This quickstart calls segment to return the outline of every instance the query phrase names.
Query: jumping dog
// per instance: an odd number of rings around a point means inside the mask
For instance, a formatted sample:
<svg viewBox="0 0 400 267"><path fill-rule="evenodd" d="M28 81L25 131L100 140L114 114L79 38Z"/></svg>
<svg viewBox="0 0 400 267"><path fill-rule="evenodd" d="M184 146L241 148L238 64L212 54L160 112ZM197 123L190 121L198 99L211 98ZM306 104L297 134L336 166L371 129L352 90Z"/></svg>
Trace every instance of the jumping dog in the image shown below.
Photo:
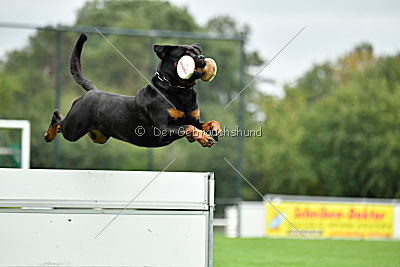
<svg viewBox="0 0 400 267"><path fill-rule="evenodd" d="M205 70L207 66L204 56L200 55L201 49L200 44L186 45L154 45L154 51L160 60L156 72L149 85L139 90L136 96L128 96L115 94L99 90L93 83L83 76L81 68L80 58L83 46L87 38L86 34L82 33L74 46L70 60L70 71L75 81L84 88L87 92L74 101L71 108L65 118L57 109L53 113L50 125L44 136L45 142L50 142L56 138L57 133L61 132L66 140L73 142L87 134L94 143L103 144L111 137L142 147L158 147L165 146L180 138L185 137L191 142L197 141L204 147L211 147L216 143L221 132L220 124L216 121L200 122L200 112L194 87L198 78L204 80ZM195 71L189 79L182 79L177 72L178 62L184 56L190 56L195 62Z"/></svg>

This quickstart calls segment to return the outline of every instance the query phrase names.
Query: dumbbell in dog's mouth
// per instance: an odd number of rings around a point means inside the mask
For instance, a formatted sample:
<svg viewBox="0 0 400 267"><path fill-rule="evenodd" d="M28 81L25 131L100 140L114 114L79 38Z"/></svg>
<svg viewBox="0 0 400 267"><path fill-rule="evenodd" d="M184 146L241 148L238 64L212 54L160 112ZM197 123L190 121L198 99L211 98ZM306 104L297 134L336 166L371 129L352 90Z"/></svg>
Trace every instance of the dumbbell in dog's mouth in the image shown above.
<svg viewBox="0 0 400 267"><path fill-rule="evenodd" d="M171 79L174 80L180 80L180 82L186 85L195 83L197 79L207 82L211 81L215 76L217 71L217 67L215 61L211 58L205 58L205 56L200 54L201 50L200 45L196 43L190 46L185 45L177 46L159 45L161 46L156 45L155 50L161 59L165 59L173 61L174 66L176 69L177 79ZM170 68L166 66L159 66L158 71L161 74L165 76L169 76L165 71ZM174 77L172 77L164 77L170 79Z"/></svg>

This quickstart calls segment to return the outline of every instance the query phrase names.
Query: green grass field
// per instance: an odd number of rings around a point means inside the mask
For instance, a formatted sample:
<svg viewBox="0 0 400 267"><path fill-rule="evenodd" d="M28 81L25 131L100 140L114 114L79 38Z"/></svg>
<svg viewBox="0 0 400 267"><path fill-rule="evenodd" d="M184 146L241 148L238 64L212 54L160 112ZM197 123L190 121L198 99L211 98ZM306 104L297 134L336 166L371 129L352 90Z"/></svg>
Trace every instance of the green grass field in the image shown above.
<svg viewBox="0 0 400 267"><path fill-rule="evenodd" d="M271 239L255 238L253 239L227 238L217 233L214 237L214 267L241 267L264 266L341 266L372 266L376 267L391 266L400 266L400 242L393 241L371 241L349 240L312 240L290 239Z"/></svg>

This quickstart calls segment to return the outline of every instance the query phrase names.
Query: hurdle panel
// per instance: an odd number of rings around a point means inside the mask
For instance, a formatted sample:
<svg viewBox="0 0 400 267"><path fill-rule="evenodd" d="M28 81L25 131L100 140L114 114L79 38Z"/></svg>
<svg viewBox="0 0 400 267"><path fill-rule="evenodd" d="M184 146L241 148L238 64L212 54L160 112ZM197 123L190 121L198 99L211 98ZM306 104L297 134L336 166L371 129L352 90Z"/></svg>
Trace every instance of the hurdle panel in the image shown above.
<svg viewBox="0 0 400 267"><path fill-rule="evenodd" d="M0 266L190 266L212 266L212 228L214 197L214 181L212 173L165 172L160 174L156 172L97 171L75 170L40 170L0 169ZM95 236L157 175L159 175L96 239Z"/></svg>

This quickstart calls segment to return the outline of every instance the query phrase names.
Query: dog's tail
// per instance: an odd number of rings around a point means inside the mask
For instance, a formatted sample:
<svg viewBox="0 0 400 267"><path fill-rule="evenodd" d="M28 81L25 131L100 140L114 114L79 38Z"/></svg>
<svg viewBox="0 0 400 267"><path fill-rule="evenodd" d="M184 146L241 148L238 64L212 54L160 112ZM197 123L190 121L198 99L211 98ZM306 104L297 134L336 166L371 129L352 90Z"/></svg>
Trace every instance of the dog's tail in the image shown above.
<svg viewBox="0 0 400 267"><path fill-rule="evenodd" d="M81 34L73 49L70 59L70 71L75 81L82 86L85 90L89 91L94 90L98 90L98 88L89 80L85 77L83 76L81 68L80 57L82 50L84 42L87 40L87 36L85 33L81 33Z"/></svg>

